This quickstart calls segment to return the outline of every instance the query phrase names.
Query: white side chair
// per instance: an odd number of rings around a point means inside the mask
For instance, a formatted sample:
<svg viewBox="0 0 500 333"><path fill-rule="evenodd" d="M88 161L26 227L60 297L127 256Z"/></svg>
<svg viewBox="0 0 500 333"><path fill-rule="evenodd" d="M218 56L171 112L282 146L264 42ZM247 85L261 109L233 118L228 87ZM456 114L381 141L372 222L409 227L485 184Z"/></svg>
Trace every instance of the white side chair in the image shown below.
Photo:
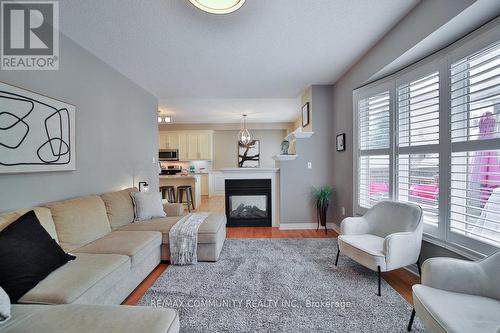
<svg viewBox="0 0 500 333"><path fill-rule="evenodd" d="M421 284L412 286L414 307L407 329L410 332L416 313L429 332L489 332L493 333L500 332L500 250L483 260L477 262L448 258L432 258L425 261L422 267Z"/></svg>
<svg viewBox="0 0 500 333"><path fill-rule="evenodd" d="M423 233L423 213L420 206L408 203L389 201L383 201L378 203L370 209L361 217L350 217L343 220L341 224L341 231L338 237L338 250L335 265L337 266L340 252L341 252L362 265L378 273L378 296L381 296L381 273L417 263L420 272L419 260Z"/></svg>

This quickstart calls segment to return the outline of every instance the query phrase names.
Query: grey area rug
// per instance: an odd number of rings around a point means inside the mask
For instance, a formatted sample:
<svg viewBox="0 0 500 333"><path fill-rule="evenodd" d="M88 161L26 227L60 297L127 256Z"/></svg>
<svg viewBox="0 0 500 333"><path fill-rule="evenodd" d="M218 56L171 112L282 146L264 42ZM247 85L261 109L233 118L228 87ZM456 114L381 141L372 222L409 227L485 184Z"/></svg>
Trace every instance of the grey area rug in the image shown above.
<svg viewBox="0 0 500 333"><path fill-rule="evenodd" d="M382 283L382 297L377 297L377 273L367 269L344 256L340 255L338 268L334 266L336 250L336 238L322 239L226 239L219 262L213 263L201 263L191 266L170 266L140 300L139 305L174 308L179 311L181 332L404 332L411 312L411 306L383 280ZM424 332L423 326L416 317L413 332Z"/></svg>

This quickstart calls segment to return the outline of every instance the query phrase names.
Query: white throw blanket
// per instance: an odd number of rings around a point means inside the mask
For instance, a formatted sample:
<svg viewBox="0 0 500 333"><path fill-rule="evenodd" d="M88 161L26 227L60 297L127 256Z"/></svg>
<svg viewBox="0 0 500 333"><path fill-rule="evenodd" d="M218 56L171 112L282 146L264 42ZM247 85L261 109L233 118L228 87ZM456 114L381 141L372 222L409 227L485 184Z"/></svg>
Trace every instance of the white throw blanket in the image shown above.
<svg viewBox="0 0 500 333"><path fill-rule="evenodd" d="M197 249L198 231L199 227L205 220L210 213L193 213L184 217L175 224L171 229L169 233L170 263L174 265L180 265L197 264Z"/></svg>

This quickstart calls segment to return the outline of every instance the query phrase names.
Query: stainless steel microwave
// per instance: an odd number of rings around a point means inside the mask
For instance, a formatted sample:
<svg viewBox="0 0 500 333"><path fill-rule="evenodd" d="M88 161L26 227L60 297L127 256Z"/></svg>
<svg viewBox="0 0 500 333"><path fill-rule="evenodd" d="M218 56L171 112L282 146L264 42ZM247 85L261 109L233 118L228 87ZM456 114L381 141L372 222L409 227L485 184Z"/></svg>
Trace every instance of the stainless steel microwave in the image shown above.
<svg viewBox="0 0 500 333"><path fill-rule="evenodd" d="M160 149L159 152L159 161L177 161L179 160L178 149Z"/></svg>

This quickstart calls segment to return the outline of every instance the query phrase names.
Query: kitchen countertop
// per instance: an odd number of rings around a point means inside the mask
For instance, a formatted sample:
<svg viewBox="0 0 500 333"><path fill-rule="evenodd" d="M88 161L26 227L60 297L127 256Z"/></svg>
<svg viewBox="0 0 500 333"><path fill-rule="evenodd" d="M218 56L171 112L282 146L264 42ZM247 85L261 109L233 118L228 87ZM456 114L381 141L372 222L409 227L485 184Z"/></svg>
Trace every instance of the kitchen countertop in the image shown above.
<svg viewBox="0 0 500 333"><path fill-rule="evenodd" d="M199 177L200 176L195 174L193 175L191 174L189 175L184 176L180 175L159 175L160 179L193 179L197 177Z"/></svg>

